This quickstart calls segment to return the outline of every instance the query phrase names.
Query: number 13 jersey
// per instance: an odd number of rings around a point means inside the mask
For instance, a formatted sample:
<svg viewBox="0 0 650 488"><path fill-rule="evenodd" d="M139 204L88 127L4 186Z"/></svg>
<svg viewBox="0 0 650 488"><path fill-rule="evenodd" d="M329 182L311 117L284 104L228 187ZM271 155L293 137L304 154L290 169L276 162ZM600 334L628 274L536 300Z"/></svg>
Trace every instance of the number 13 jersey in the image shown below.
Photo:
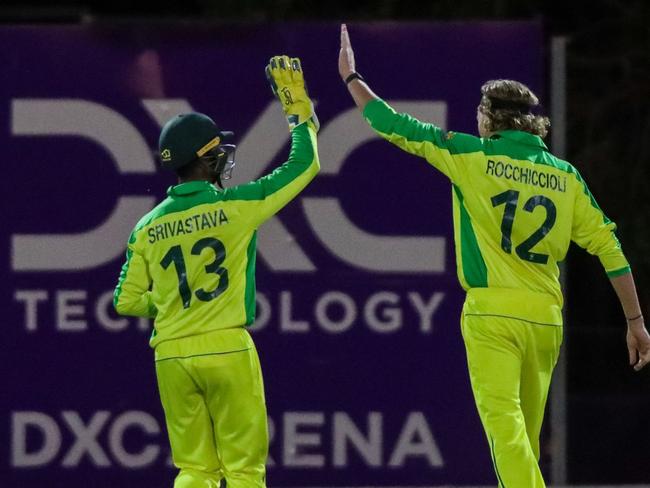
<svg viewBox="0 0 650 488"><path fill-rule="evenodd" d="M168 189L168 197L138 222L129 239L126 257L114 295L114 306L120 314L155 318L154 330L150 343L156 350L157 360L162 355L160 345L169 341L250 325L255 319L255 265L257 228L288 203L312 180L319 170L315 131L305 122L292 130L292 145L289 159L272 173L250 183L219 191L207 181L193 181L180 184ZM215 346L204 346L194 342L190 352L195 354L206 348L212 350Z"/></svg>
<svg viewBox="0 0 650 488"><path fill-rule="evenodd" d="M631 271L614 232L617 227L602 212L579 173L572 165L553 156L538 136L523 131L501 131L488 138L479 138L471 135L444 131L432 124L421 122L406 114L397 113L381 99L366 104L364 116L378 134L408 152L424 158L451 180L452 186L456 256L459 281L468 294L469 306L479 313L512 316L550 325L560 325L563 301L559 278L558 262L564 260L571 240L597 257L611 278Z"/></svg>

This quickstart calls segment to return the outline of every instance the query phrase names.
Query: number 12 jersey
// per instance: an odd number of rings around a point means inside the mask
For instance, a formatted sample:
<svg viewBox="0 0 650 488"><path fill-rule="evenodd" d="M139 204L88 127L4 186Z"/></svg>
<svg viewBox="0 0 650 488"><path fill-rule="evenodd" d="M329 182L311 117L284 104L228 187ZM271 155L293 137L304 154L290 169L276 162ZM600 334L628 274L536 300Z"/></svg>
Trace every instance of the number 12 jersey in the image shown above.
<svg viewBox="0 0 650 488"><path fill-rule="evenodd" d="M616 226L602 212L577 170L569 163L552 156L540 137L523 131L501 131L488 138L480 138L466 134L444 131L433 124L421 122L406 114L397 113L381 99L368 102L364 110L364 117L379 135L406 151L424 158L452 181L456 257L459 280L478 312L523 318L544 324L560 325L563 301L559 278L558 263L564 260L571 240L597 257L610 277L629 273L630 269L615 233Z"/></svg>

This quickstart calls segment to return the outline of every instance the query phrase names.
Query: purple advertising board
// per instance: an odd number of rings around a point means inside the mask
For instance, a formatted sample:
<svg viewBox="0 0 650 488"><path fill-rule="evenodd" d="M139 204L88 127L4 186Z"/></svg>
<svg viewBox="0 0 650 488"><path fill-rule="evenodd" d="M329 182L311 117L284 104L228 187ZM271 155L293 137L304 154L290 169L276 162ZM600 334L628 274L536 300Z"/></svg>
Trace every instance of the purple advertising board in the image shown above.
<svg viewBox="0 0 650 488"><path fill-rule="evenodd" d="M2 197L3 343L0 359L3 375L0 399L0 485L4 487L170 487L174 475L155 380L152 352L147 344L151 323L116 316L110 305L127 238L136 220L162 198L175 179L158 168L155 155L159 128L169 117L186 110L203 111L237 135L238 155L233 184L255 179L287 159L289 138L286 123L267 86L263 67L273 54L300 56L321 123L319 144L322 172L304 193L261 229L259 236L257 321L251 330L258 347L264 373L271 432L268 483L273 487L481 485L494 482L488 448L473 404L458 321L464 293L456 282L449 182L425 163L374 137L356 109L337 74L338 24L227 25L179 23L0 28L0 140L4 172ZM542 32L539 23L370 23L349 25L359 69L379 95L398 108L456 131L474 132L480 85L489 78L515 78L540 91L542 80Z"/></svg>

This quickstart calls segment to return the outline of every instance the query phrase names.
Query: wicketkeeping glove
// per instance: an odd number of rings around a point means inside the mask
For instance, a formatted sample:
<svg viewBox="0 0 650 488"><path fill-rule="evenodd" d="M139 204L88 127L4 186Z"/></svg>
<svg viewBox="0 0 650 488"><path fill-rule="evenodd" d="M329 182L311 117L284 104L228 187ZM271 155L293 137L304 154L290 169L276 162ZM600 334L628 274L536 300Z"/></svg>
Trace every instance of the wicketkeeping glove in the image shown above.
<svg viewBox="0 0 650 488"><path fill-rule="evenodd" d="M274 95L278 97L288 121L290 130L302 123L309 122L317 131L319 127L319 122L316 116L312 102L307 93L301 65L299 58L291 58L284 55L272 57L265 70Z"/></svg>

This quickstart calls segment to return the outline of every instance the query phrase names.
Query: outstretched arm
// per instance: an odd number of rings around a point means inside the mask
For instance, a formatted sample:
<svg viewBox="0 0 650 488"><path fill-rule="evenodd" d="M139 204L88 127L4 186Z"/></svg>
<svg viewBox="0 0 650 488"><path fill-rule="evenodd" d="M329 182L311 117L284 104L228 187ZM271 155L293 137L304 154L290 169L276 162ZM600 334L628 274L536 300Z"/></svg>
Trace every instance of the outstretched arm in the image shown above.
<svg viewBox="0 0 650 488"><path fill-rule="evenodd" d="M355 59L346 25L341 24L341 44L338 63L339 73L354 101L373 130L382 137L405 151L423 158L447 176L452 182L457 183L461 180L464 169L464 154L476 152L482 149L480 139L466 134L448 133L432 123L423 122L405 113L398 113L374 93L356 71Z"/></svg>
<svg viewBox="0 0 650 488"><path fill-rule="evenodd" d="M626 337L630 364L636 371L640 370L650 362L650 337L644 325L644 319L638 301L635 285L632 272L619 276L610 278L610 281L617 295L625 314L627 322L627 333Z"/></svg>
<svg viewBox="0 0 650 488"><path fill-rule="evenodd" d="M226 190L225 199L244 200L255 206L255 210L250 212L253 226L257 227L290 202L315 176L320 169L317 147L316 135L319 125L312 102L307 93L300 59L286 56L273 56L265 70L273 92L280 101L289 125L291 136L291 149L289 159L281 166L271 173L252 182Z"/></svg>

